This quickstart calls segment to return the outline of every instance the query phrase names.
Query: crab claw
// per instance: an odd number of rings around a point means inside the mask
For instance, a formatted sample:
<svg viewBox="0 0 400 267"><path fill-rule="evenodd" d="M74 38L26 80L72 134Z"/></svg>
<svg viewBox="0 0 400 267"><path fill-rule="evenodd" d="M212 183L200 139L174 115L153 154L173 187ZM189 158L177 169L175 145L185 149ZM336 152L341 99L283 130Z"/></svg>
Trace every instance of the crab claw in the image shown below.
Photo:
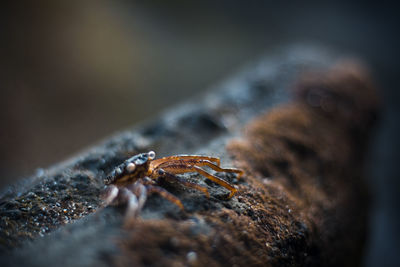
<svg viewBox="0 0 400 267"><path fill-rule="evenodd" d="M115 198L116 199L117 198L119 190L116 186L112 185L110 185L106 187L104 194L104 201L106 206L113 202Z"/></svg>
<svg viewBox="0 0 400 267"><path fill-rule="evenodd" d="M136 217L137 213L138 215L139 207L139 203L138 199L135 194L134 194L129 190L125 188L122 188L120 191L118 198L118 201L121 203L126 203L127 205L126 216L127 218L131 218Z"/></svg>
<svg viewBox="0 0 400 267"><path fill-rule="evenodd" d="M147 190L145 186L139 182L137 182L127 188L137 197L138 201L138 210L140 211L143 207L147 199Z"/></svg>

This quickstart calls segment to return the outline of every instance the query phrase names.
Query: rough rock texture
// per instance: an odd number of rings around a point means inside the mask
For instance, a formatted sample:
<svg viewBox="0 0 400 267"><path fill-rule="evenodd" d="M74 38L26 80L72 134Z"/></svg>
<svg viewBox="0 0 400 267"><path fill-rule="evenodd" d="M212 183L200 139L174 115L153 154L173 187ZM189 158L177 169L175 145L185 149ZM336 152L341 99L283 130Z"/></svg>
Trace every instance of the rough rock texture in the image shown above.
<svg viewBox="0 0 400 267"><path fill-rule="evenodd" d="M367 138L376 116L378 103L373 89L364 70L358 65L339 62L339 57L318 47L297 46L279 50L275 56L268 56L199 100L176 108L162 115L156 120L119 134L77 157L46 170L39 170L36 175L2 193L0 204L0 245L2 266L42 266L46 265L83 266L143 266L230 266L345 265L352 266L360 263L365 235L368 200L362 173ZM173 204L155 195L149 198L139 219L123 221L124 207L103 207L100 195L103 188L102 180L111 169L130 155L154 149L159 156L178 154L202 154L221 157L222 166L236 166L245 169L245 176L238 181L233 175L222 173L217 174L239 188L238 194L230 200L226 200L227 190L195 174L183 175L187 179L208 187L211 195L209 200L201 193L177 184L162 185L182 200L186 211L181 211ZM290 94L294 96L290 103L282 104Z"/></svg>

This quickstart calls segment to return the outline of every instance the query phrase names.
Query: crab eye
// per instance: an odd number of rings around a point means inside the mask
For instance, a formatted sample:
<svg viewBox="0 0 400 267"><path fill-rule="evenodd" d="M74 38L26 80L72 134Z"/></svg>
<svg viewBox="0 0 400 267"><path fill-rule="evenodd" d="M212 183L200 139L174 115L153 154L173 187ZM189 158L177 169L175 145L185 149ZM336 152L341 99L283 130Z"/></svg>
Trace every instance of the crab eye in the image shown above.
<svg viewBox="0 0 400 267"><path fill-rule="evenodd" d="M126 170L129 172L133 172L135 170L136 166L134 163L130 163L126 166Z"/></svg>
<svg viewBox="0 0 400 267"><path fill-rule="evenodd" d="M148 151L148 157L151 161L152 160L154 159L156 155L154 151L150 151L149 153Z"/></svg>

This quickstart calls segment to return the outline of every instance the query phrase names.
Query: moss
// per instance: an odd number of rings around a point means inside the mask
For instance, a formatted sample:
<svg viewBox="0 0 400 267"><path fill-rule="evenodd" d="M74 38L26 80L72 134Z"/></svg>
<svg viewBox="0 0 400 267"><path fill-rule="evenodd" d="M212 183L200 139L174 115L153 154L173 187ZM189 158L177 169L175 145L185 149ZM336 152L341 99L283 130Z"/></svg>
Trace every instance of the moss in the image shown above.
<svg viewBox="0 0 400 267"><path fill-rule="evenodd" d="M368 195L362 179L363 154L367 132L372 125L377 109L376 97L368 82L364 80L361 68L346 64L337 66L325 73L310 74L297 85L294 101L260 116L247 126L244 138L231 142L228 147L240 167L246 170L246 175L239 185L239 194L223 208L189 212L185 220L135 221L126 229L129 237L119 244L124 252L116 258L116 265L193 266L285 266L294 265L335 266L339 265L352 266L360 264L366 227L366 215L368 207ZM329 105L340 107L342 99L356 104L347 107L346 115L334 113L307 101L306 95L311 91L335 97ZM193 234L191 229L205 223L210 229L207 233ZM192 251L196 256L196 261L189 261L188 255ZM354 123L355 118L361 119Z"/></svg>

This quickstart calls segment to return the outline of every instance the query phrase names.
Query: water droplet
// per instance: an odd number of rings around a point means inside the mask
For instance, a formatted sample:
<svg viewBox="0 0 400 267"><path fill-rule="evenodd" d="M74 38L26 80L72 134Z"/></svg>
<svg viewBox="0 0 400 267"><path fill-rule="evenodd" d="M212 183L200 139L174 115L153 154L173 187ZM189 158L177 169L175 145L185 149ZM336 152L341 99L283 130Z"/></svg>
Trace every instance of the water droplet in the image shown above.
<svg viewBox="0 0 400 267"><path fill-rule="evenodd" d="M187 253L186 257L189 263L192 264L196 262L197 260L197 253L193 251L191 251Z"/></svg>

